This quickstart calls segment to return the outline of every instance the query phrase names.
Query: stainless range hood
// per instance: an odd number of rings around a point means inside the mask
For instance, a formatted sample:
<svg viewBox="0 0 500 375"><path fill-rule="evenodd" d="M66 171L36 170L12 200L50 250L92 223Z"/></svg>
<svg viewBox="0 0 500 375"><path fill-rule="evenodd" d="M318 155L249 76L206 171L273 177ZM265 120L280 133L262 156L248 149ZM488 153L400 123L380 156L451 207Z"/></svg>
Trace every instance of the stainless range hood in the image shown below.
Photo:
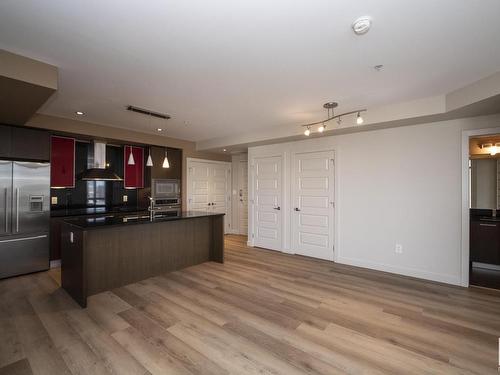
<svg viewBox="0 0 500 375"><path fill-rule="evenodd" d="M94 167L89 168L83 172L81 176L81 180L88 181L120 181L124 180L112 171L106 168L106 145L104 142L94 141L93 146L93 162L89 163Z"/></svg>

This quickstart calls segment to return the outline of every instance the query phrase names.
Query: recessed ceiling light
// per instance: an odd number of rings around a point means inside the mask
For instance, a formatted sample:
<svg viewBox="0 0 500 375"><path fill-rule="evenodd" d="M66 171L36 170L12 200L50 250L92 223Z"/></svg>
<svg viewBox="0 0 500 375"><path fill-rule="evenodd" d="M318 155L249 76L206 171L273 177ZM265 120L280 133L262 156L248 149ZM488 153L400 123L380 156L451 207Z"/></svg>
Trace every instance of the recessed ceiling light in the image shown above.
<svg viewBox="0 0 500 375"><path fill-rule="evenodd" d="M221 151L226 152L227 150L225 148Z"/></svg>
<svg viewBox="0 0 500 375"><path fill-rule="evenodd" d="M370 17L366 16L364 16L355 20L352 24L352 28L355 34L357 35L361 35L365 34L370 30L372 21Z"/></svg>
<svg viewBox="0 0 500 375"><path fill-rule="evenodd" d="M75 114L79 116L83 116L86 114L84 112L80 111L76 111Z"/></svg>
<svg viewBox="0 0 500 375"><path fill-rule="evenodd" d="M157 128L157 129L158 132L162 132L164 130L161 128Z"/></svg>

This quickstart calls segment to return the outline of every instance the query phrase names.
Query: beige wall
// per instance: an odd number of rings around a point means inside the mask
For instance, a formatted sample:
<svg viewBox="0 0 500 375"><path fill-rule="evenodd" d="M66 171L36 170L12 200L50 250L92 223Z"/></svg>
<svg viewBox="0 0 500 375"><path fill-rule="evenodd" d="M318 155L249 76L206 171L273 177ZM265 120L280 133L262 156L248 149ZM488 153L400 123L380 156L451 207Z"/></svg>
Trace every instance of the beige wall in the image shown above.
<svg viewBox="0 0 500 375"><path fill-rule="evenodd" d="M186 157L223 161L231 161L230 155L201 152L197 151L194 142L150 134L143 133L130 130L70 119L39 114L35 114L27 123L26 126L42 128L60 132L64 132L88 136L99 139L112 140L119 140L132 143L148 144L167 147L178 148L183 150L183 175L182 179L183 189L183 206L186 207Z"/></svg>
<svg viewBox="0 0 500 375"><path fill-rule="evenodd" d="M329 137L318 137L297 142L255 147L249 148L249 163L257 155L290 155L294 152L331 149L335 151L336 195L335 212L336 218L335 249L337 262L448 283L461 285L464 267L469 267L463 262L462 244L462 131L499 127L500 115L460 119ZM286 189L282 206L284 239L291 237L291 207L286 198L289 194ZM403 245L403 254L395 253L395 244ZM289 244L285 251L294 252ZM251 189L248 198L252 199Z"/></svg>

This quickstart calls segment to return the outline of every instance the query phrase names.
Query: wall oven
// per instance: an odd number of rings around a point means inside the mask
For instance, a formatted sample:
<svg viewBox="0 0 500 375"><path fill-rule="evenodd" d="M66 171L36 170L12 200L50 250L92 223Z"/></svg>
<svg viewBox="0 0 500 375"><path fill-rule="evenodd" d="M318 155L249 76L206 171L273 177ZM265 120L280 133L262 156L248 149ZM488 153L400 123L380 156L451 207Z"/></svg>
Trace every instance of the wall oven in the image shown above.
<svg viewBox="0 0 500 375"><path fill-rule="evenodd" d="M152 179L152 197L156 199L159 198L166 198L173 199L175 198L179 200L178 204L180 204L180 184L180 180L176 179ZM175 204L174 202L169 204Z"/></svg>

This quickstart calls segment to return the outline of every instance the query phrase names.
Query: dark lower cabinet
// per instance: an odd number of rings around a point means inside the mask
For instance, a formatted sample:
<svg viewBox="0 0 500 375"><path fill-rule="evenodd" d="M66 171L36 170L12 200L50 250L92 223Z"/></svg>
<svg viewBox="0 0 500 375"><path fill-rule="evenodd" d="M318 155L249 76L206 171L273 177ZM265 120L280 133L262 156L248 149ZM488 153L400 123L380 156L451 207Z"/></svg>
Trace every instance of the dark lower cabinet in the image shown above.
<svg viewBox="0 0 500 375"><path fill-rule="evenodd" d="M500 265L500 222L491 221L471 220L470 229L470 255L471 261L475 262Z"/></svg>

